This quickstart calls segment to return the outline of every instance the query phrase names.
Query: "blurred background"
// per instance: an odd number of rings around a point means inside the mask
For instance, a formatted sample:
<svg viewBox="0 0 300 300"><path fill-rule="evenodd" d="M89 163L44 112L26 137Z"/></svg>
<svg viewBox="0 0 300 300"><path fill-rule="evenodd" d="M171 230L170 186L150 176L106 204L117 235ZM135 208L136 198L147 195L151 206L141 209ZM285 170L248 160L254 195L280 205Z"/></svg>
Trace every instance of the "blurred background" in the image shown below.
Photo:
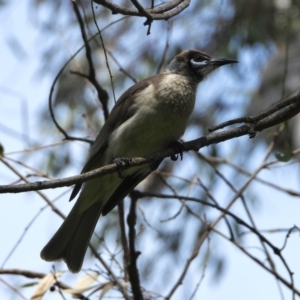
<svg viewBox="0 0 300 300"><path fill-rule="evenodd" d="M158 170L138 186L139 190L171 195L190 196L226 207L255 171L261 169L259 173L231 208L231 212L258 230L276 247L280 248L288 269L280 258L253 233L230 217L223 218L205 240L189 266L180 286L176 284L205 231L207 223L213 223L221 213L216 209L194 202L146 197L138 201L136 249L142 252L137 261L141 283L146 299L163 299L169 295L173 299L293 299L292 290L263 268L268 267L291 283L289 271L293 272L294 288L300 291L300 243L298 230L287 239L287 234L292 227L299 225L299 164L297 153L299 146L299 120L296 116L291 121L258 134L254 139L243 137L201 149L200 154L186 153L183 160L175 162L165 159ZM257 114L278 101L297 95L300 91L300 2L289 0L192 0L188 8L168 21L154 21L151 26L151 35L147 35L148 26L144 26L145 18L112 14L110 10L94 3L94 11L108 56L109 71L95 23L90 1L82 0L78 2L88 38L95 36L90 43L97 81L109 94L108 110L112 108L116 99L135 82L155 74L183 49L199 49L214 57L238 59L239 64L223 67L199 85L196 106L183 140L188 141L208 134L209 127L236 117ZM79 26L71 1L57 2L48 0L4 1L0 2L1 29L0 42L0 142L2 159L0 163L0 185L65 177L79 174L88 154L89 143L68 140L58 131L49 114L48 98L53 81L66 62L84 45ZM75 275L68 272L63 261L53 264L42 261L38 253L63 221L49 206L44 199L50 201L66 215L74 203L68 202L71 187L36 192L0 195L0 272L0 299L30 299L40 279L17 275L5 275L5 270L15 269L48 274L54 269L64 271L60 280L71 287L90 270L100 272L94 286L109 282L110 277L88 250L82 272ZM66 67L56 82L53 97L53 107L57 122L71 136L93 140L106 119L95 89L89 81L73 72L88 73L88 66L84 47ZM98 223L92 242L120 280L124 280L123 257L117 208ZM112 299L123 297L117 289L113 287L103 296ZM47 292L42 299L64 299L58 292ZM125 7L133 8L132 2L119 0L112 3ZM267 168L262 167L269 148L271 152L266 162L273 162ZM147 8L151 6L152 1L144 0L140 4ZM130 198L123 200L127 216ZM101 289L88 299L100 299ZM64 294L65 299L71 299L70 295ZM174 285L177 289L170 295Z"/></svg>

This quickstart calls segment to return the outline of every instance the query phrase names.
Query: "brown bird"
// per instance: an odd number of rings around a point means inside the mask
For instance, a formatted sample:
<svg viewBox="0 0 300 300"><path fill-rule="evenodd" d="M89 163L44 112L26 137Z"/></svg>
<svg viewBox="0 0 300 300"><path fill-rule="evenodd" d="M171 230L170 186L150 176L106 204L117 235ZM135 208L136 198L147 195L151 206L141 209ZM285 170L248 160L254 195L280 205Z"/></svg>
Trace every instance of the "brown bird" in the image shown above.
<svg viewBox="0 0 300 300"><path fill-rule="evenodd" d="M188 50L182 52L173 59L164 72L141 81L128 89L118 100L92 146L88 160L83 169L82 173L101 167L113 162L116 158L125 157L141 157L166 148L171 144L177 141L183 134L186 128L188 120L194 108L197 86L207 75L221 66L237 62L236 60L226 59L219 59L213 60L209 55L197 50ZM82 185L77 183L71 195L71 201L81 189L78 199L65 221L41 252L42 259L49 261L64 260L71 272L75 273L80 271L88 245L97 222L101 214L106 215L144 179L154 170L158 167L161 161L149 165L135 167L124 171L122 178L116 173L91 180Z"/></svg>

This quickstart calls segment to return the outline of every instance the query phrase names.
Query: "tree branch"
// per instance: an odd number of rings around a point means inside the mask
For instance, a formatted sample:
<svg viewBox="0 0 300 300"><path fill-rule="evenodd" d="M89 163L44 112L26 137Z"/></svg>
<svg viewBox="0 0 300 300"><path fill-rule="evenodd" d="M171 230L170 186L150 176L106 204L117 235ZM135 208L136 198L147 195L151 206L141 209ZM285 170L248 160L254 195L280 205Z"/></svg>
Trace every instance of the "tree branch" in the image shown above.
<svg viewBox="0 0 300 300"><path fill-rule="evenodd" d="M99 100L102 105L103 110L105 119L107 119L107 118L109 114L107 105L108 101L108 94L106 90L101 87L96 78L96 74L92 58L92 52L91 48L89 44L89 41L86 35L83 19L82 18L78 7L76 1L72 1L73 7L79 24L86 51L86 57L88 62L89 68L89 74L87 77L91 83L92 83L96 90L97 91Z"/></svg>
<svg viewBox="0 0 300 300"><path fill-rule="evenodd" d="M132 16L145 17L146 14L152 18L152 20L167 20L177 15L189 6L191 0L174 0L159 6L155 8L149 9L132 9L120 6L112 3L106 0L93 0L94 2L99 4L111 10L114 15L119 13L123 15L128 15Z"/></svg>
<svg viewBox="0 0 300 300"><path fill-rule="evenodd" d="M208 202L198 198L179 195L174 195L158 194L147 192L134 191L134 193L137 198L141 198L148 197L152 198L169 199L175 199L196 202L216 209L222 212L222 216L227 215L233 218L237 224L244 226L257 236L261 241L265 243L273 250L274 254L278 256L286 268L290 275L292 274L281 252L282 252L283 248L279 248L274 245L259 231L254 227L245 222L244 220L237 216L233 213L229 211L229 205L225 209L217 204ZM206 224L206 230L204 231L205 239L204 239L202 235L198 241L191 255L188 259L185 267L182 273L173 288L165 298L168 300L180 284L181 284L190 263L196 257L199 250L204 241L206 239L211 231L217 231L216 226L217 221L222 218L219 217L216 221L211 224ZM275 271L273 268L269 268L255 257L251 255L239 246L234 239L229 239L233 244L237 246L250 257L254 260L266 270L275 276L280 281L285 285L292 290L300 297L300 291L294 287L293 279L291 277L291 283L277 273ZM254 179L254 174L251 179L250 180ZM245 187L249 183L246 183Z"/></svg>
<svg viewBox="0 0 300 300"><path fill-rule="evenodd" d="M27 278L31 278L32 279L37 278L41 279L48 275L49 274L43 273L30 271L26 270L14 269L0 269L0 274L11 275L23 276ZM59 281L55 281L54 285L63 290L66 289L71 289L73 288ZM86 298L83 294L79 293L73 294L74 298L76 296L77 299L86 299Z"/></svg>
<svg viewBox="0 0 300 300"><path fill-rule="evenodd" d="M75 137L69 136L67 132L61 127L56 119L53 108L53 95L55 86L59 79L61 75L68 65L76 56L80 51L86 47L86 44L84 44L71 56L59 71L54 80L51 86L49 95L48 100L48 105L50 113L50 115L55 125L59 132L61 132L64 136L65 140L77 140L86 142L90 143L93 142L89 140L84 138ZM127 17L123 17L109 24L99 31L104 31L110 27L111 26L121 21ZM96 33L87 40L87 44L88 43L97 37L99 33Z"/></svg>
<svg viewBox="0 0 300 300"><path fill-rule="evenodd" d="M119 218L120 232L122 245L124 253L123 255L124 273L124 279L126 283L128 280L128 276L127 267L129 263L130 259L130 255L128 245L126 234L126 231L124 219L124 203L122 200L118 205L118 212Z"/></svg>
<svg viewBox="0 0 300 300"><path fill-rule="evenodd" d="M148 29L147 34L148 36L150 33L151 25L153 21L152 15L147 11L145 9L137 0L131 0L131 1L141 14L145 16L147 19L144 23L145 26L148 25Z"/></svg>
<svg viewBox="0 0 300 300"><path fill-rule="evenodd" d="M258 115L260 118L256 116L252 117L255 121L254 123L249 123L244 125L219 132L209 134L205 136L182 144L184 152L192 150L197 151L202 148L209 145L218 143L241 136L248 135L252 138L258 132L287 120L300 112L300 95L298 95L279 104L280 109L273 112L274 108L271 108L271 114L267 113L268 111ZM0 186L0 193L16 193L54 188L68 186L78 183L82 183L95 178L105 176L105 175L117 172L120 167L115 164L110 164L103 167L83 174L62 179L47 181L40 181L27 184L11 185L4 185ZM179 150L171 147L143 157L130 158L128 161L122 163L121 169L124 170L138 166L146 165L170 156L179 153ZM289 103L293 101L293 105Z"/></svg>
<svg viewBox="0 0 300 300"><path fill-rule="evenodd" d="M285 100L273 105L262 112L254 116L247 117L243 117L230 120L215 126L210 127L208 131L212 132L225 127L239 123L246 123L253 124L271 115L276 112L280 112L280 109L285 108L289 110L294 110L292 109L296 108L295 114L294 114L290 116L288 112L283 114L286 119L282 121L277 120L279 124L280 123L283 122L299 113L300 109L298 109L298 105L300 104L300 95L297 95L289 99ZM273 119L276 119L276 115L273 115ZM295 106L288 107L292 104L295 104ZM270 125L269 127L273 126L274 125Z"/></svg>
<svg viewBox="0 0 300 300"><path fill-rule="evenodd" d="M141 290L140 283L139 274L136 262L137 262L137 259L140 254L140 252L135 250L135 245L136 233L135 229L136 221L136 203L138 199L136 196L136 194L132 193L131 196L131 202L130 211L127 218L127 221L129 229L129 239L130 257L127 268L128 270L129 278L131 283L133 295L135 300L143 300L143 296Z"/></svg>

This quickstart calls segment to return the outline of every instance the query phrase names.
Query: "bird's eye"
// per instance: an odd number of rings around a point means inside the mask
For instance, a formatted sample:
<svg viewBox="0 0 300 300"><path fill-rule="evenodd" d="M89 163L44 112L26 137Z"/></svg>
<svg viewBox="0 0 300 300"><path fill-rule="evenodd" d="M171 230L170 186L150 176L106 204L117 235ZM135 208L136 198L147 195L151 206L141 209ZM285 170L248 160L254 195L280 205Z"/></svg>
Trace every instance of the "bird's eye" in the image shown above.
<svg viewBox="0 0 300 300"><path fill-rule="evenodd" d="M205 60L206 59L202 56L200 55L196 55L198 56L195 56L192 60L196 62L201 62Z"/></svg>
<svg viewBox="0 0 300 300"><path fill-rule="evenodd" d="M197 68L203 65L206 65L207 61L207 59L200 55L196 55L198 56L195 56L190 60L191 64L194 68Z"/></svg>

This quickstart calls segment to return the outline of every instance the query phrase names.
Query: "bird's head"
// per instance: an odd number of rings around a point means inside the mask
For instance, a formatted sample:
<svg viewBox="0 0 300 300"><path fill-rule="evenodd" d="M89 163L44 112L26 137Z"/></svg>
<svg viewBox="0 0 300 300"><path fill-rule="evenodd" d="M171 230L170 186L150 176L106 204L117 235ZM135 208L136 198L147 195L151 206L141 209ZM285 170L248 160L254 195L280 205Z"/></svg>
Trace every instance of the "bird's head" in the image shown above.
<svg viewBox="0 0 300 300"><path fill-rule="evenodd" d="M208 55L198 50L186 50L177 55L171 62L168 66L167 70L173 73L180 74L186 76L199 82L203 80L207 75L223 65L234 63L237 63L238 61L230 59L213 59Z"/></svg>

